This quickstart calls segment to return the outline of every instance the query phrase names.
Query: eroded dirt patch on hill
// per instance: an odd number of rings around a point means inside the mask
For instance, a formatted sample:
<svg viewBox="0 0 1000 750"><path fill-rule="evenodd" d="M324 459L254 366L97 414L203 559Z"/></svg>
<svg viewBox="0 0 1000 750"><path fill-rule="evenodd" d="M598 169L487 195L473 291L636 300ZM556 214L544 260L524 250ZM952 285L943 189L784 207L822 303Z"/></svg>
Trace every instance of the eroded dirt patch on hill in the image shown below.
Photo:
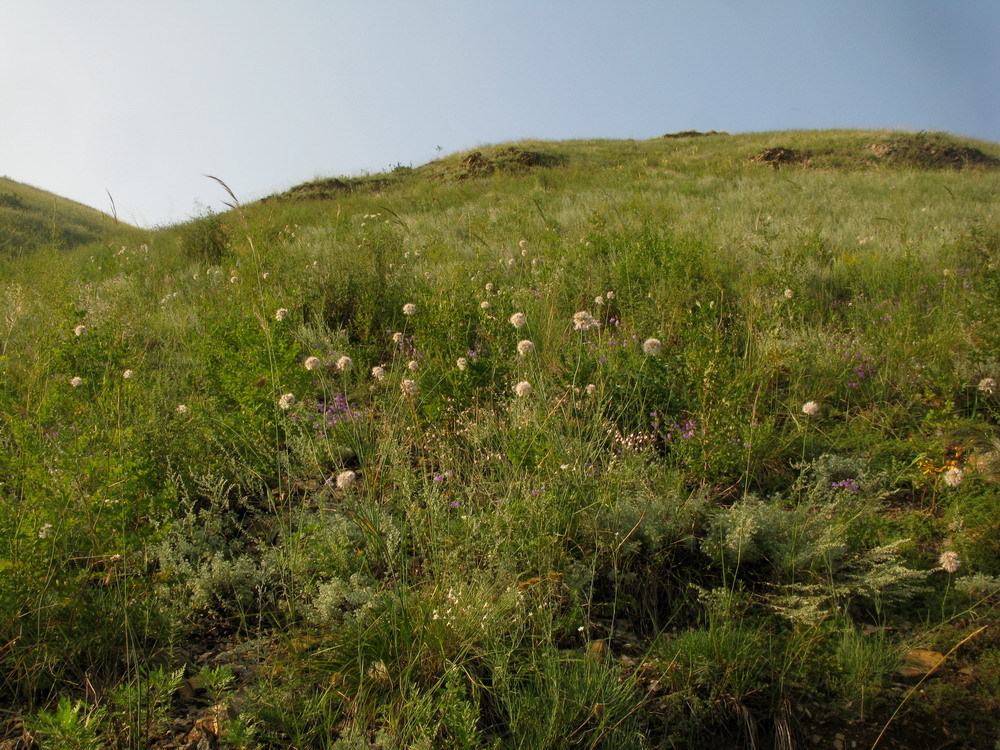
<svg viewBox="0 0 1000 750"><path fill-rule="evenodd" d="M458 167L446 172L445 176L458 180L488 176L498 172L515 173L556 166L565 162L565 157L533 151L511 146L491 152L475 151L467 155L460 163Z"/></svg>
<svg viewBox="0 0 1000 750"><path fill-rule="evenodd" d="M879 141L868 146L867 150L884 162L896 165L935 169L953 168L958 169L977 166L994 167L1000 166L1000 159L991 156L974 147L957 144L939 136L920 134L915 134Z"/></svg>
<svg viewBox="0 0 1000 750"><path fill-rule="evenodd" d="M750 161L758 163L770 164L775 170L786 165L805 163L810 158L808 153L782 147L776 147L767 149L750 158Z"/></svg>

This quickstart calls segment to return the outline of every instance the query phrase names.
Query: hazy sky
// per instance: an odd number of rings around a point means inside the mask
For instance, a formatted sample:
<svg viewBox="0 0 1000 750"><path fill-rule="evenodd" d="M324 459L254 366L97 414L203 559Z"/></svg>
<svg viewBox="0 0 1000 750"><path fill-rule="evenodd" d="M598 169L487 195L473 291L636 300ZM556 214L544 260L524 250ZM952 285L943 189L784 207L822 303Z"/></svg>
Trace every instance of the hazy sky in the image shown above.
<svg viewBox="0 0 1000 750"><path fill-rule="evenodd" d="M182 220L206 206L219 209L223 191L202 174L223 177L242 200L251 200L320 176L351 175L428 162L437 156L480 145L524 138L648 138L683 129L745 131L847 127L946 131L1000 142L1000 2L993 0L501 0L0 0L0 174L109 211L111 192L121 218L147 227Z"/></svg>

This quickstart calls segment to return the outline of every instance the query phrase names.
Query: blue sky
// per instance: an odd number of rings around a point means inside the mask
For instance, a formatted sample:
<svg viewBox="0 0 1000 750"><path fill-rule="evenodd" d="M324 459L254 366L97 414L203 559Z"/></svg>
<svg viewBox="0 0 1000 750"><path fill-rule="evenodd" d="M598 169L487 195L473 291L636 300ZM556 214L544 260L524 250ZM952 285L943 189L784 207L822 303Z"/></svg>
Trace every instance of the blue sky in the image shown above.
<svg viewBox="0 0 1000 750"><path fill-rule="evenodd" d="M0 52L0 173L107 211L111 192L121 218L147 227L181 220L207 207L218 209L225 195L203 174L219 175L243 201L258 198L317 177L380 171L400 163L414 166L476 145L528 138L647 138L686 129L738 132L849 127L947 131L1000 143L1000 4L994 0L701 0L695 1L471 0L36 0L4 3Z"/></svg>

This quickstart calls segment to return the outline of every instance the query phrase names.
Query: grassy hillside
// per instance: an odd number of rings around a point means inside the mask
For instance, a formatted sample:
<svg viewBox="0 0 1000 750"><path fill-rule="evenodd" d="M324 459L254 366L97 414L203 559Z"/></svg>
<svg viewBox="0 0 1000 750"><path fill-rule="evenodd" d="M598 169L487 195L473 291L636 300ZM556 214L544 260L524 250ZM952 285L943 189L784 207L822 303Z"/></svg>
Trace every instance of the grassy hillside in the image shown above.
<svg viewBox="0 0 1000 750"><path fill-rule="evenodd" d="M59 248L64 250L80 246L107 236L110 231L127 228L127 225L118 225L113 218L94 209L34 187L0 176L0 257L17 257L40 248Z"/></svg>
<svg viewBox="0 0 1000 750"><path fill-rule="evenodd" d="M121 243L97 242L52 261L44 252L0 264L0 571L0 720L13 747L169 747L490 748L907 747L991 747L997 735L1000 583L1000 222L1000 147L936 134L827 131L501 144L382 174L315 181L253 204Z"/></svg>

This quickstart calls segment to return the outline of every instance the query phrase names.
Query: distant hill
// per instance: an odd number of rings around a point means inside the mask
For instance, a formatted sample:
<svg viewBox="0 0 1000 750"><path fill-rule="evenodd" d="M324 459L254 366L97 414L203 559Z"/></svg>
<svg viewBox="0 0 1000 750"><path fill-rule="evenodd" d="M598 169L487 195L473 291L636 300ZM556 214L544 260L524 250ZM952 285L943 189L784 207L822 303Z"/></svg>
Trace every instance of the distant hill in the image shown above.
<svg viewBox="0 0 1000 750"><path fill-rule="evenodd" d="M115 223L113 218L97 210L55 194L0 176L0 256L15 257L42 247L69 249L102 238Z"/></svg>

